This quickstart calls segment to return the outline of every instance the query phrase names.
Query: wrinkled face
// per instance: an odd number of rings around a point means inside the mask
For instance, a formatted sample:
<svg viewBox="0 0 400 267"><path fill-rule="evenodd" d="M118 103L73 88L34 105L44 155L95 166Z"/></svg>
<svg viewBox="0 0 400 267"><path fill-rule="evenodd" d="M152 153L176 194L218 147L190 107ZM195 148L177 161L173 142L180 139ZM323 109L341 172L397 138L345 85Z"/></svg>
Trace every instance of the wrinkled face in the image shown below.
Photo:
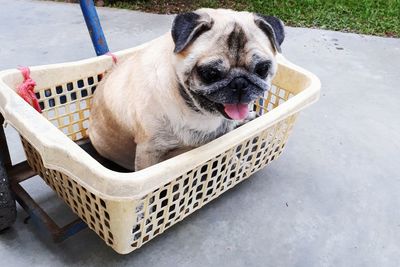
<svg viewBox="0 0 400 267"><path fill-rule="evenodd" d="M272 79L276 71L275 53L280 49L273 31L270 37L260 26L254 14L243 12L236 12L224 10L207 10L208 15L197 16L197 21L202 19L208 22L209 29L195 33L196 39L189 42L184 49L178 52L176 56L176 71L180 85L180 92L189 107L198 112L206 113L218 116L223 116L228 119L242 120L247 117L250 103L262 95L270 88ZM174 38L176 45L179 38Z"/></svg>

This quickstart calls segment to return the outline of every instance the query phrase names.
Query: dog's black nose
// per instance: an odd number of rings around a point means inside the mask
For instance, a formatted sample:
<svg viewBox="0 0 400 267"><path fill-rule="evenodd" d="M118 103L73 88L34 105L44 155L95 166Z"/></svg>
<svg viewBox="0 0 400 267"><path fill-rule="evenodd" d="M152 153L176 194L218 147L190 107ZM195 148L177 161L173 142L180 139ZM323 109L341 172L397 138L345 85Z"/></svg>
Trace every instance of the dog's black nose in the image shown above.
<svg viewBox="0 0 400 267"><path fill-rule="evenodd" d="M229 85L230 88L236 90L242 90L248 87L248 82L245 78L239 77L231 81Z"/></svg>

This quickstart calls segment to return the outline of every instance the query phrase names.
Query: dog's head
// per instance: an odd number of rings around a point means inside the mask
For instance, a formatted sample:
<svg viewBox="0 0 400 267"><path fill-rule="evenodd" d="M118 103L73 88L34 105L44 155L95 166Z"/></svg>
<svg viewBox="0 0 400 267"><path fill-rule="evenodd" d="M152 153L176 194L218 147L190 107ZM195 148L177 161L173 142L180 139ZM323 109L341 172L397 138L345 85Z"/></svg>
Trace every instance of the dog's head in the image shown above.
<svg viewBox="0 0 400 267"><path fill-rule="evenodd" d="M174 51L175 69L180 86L179 90L187 105L196 111L204 113L208 112L213 115L222 115L229 119L241 120L247 117L249 104L270 88L272 79L276 71L276 64L275 55L281 51L280 46L284 39L284 27L282 22L275 17L243 12L236 12L231 10L217 9L201 9L194 12L177 15L172 26L172 36L175 46Z"/></svg>

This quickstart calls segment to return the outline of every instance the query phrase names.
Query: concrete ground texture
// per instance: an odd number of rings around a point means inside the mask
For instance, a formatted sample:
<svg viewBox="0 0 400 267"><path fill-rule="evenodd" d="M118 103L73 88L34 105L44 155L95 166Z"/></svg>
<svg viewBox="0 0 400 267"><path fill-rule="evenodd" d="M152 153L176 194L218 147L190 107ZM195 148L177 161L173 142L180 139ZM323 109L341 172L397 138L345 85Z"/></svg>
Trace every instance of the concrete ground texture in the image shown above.
<svg viewBox="0 0 400 267"><path fill-rule="evenodd" d="M131 254L119 255L110 248L88 228L58 245L40 233L31 220L24 224L26 214L19 206L17 220L13 228L0 235L0 266L201 266L400 266L400 40L320 30L287 27L287 36L282 47L283 53L288 59L316 74L322 81L321 99L301 113L287 146L281 157L270 165ZM78 5L40 1L0 0L0 69L72 61L95 56L87 30ZM135 46L156 37L169 30L173 16L148 14L100 7L98 11L111 50L115 51ZM67 223L74 215L38 177L22 184L59 224ZM14 164L25 159L18 136L10 126L6 130Z"/></svg>

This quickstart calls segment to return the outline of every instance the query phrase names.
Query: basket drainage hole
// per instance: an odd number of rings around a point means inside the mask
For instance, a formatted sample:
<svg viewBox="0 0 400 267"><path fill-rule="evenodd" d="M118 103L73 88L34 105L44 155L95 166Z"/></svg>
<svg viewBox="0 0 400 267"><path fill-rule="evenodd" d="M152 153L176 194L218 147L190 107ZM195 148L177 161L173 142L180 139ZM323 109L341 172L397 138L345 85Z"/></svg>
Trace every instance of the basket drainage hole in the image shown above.
<svg viewBox="0 0 400 267"><path fill-rule="evenodd" d="M81 96L84 97L88 96L88 94L87 89L83 89L81 92Z"/></svg>
<svg viewBox="0 0 400 267"><path fill-rule="evenodd" d="M73 89L73 83L69 82L71 83L67 83L67 89L68 91L72 91Z"/></svg>
<svg viewBox="0 0 400 267"><path fill-rule="evenodd" d="M74 93L71 93L71 100L76 100L77 99L76 92L72 92Z"/></svg>
<svg viewBox="0 0 400 267"><path fill-rule="evenodd" d="M60 96L60 102L61 104L65 104L66 102L66 96L64 95L62 96Z"/></svg>
<svg viewBox="0 0 400 267"><path fill-rule="evenodd" d="M50 107L54 107L55 106L55 102L54 98L52 98L47 101L49 101L49 105Z"/></svg>
<svg viewBox="0 0 400 267"><path fill-rule="evenodd" d="M84 87L84 83L83 80L78 80L77 82L78 88L80 88Z"/></svg>
<svg viewBox="0 0 400 267"><path fill-rule="evenodd" d="M56 92L57 94L61 94L63 91L63 90L62 86L56 86Z"/></svg>
<svg viewBox="0 0 400 267"><path fill-rule="evenodd" d="M43 92L45 93L45 97L50 97L52 94L50 89L47 89Z"/></svg>
<svg viewBox="0 0 400 267"><path fill-rule="evenodd" d="M167 194L167 189L164 189L164 190L160 192L159 199L160 199L164 198Z"/></svg>
<svg viewBox="0 0 400 267"><path fill-rule="evenodd" d="M135 228L133 228L132 233L134 233L140 230L140 226L138 223L138 226L137 224Z"/></svg>

